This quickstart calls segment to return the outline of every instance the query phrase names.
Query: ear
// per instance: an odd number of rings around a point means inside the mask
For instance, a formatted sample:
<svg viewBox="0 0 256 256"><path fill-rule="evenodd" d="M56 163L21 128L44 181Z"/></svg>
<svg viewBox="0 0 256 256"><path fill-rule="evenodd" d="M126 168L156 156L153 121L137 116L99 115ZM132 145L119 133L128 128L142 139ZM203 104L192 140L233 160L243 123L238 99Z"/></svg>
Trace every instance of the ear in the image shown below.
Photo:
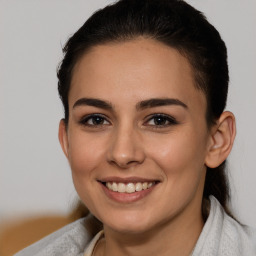
<svg viewBox="0 0 256 256"><path fill-rule="evenodd" d="M234 116L231 112L228 111L224 111L218 120L216 125L213 127L208 150L205 161L206 166L207 166L211 168L215 168L219 166L228 156L232 148L236 133L235 117Z"/></svg>
<svg viewBox="0 0 256 256"><path fill-rule="evenodd" d="M64 119L60 120L59 126L59 130L58 135L59 141L61 145L63 151L67 158L68 158L68 140L67 127L64 121Z"/></svg>

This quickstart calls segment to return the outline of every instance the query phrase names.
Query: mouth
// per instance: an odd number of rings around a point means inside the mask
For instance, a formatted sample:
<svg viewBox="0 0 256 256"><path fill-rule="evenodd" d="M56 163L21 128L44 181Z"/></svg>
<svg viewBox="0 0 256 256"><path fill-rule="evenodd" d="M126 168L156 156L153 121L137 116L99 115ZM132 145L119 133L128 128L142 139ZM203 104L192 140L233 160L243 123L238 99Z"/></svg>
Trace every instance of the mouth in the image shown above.
<svg viewBox="0 0 256 256"><path fill-rule="evenodd" d="M139 177L119 178L121 177L109 177L99 180L97 180L98 182L101 186L105 195L112 200L119 203L133 203L140 200L149 195L154 191L157 186L161 181L159 180L147 179Z"/></svg>
<svg viewBox="0 0 256 256"><path fill-rule="evenodd" d="M140 182L119 182L110 181L106 182L101 182L107 189L114 192L123 193L127 193L129 194L144 191L142 190L147 190L154 186L158 183L158 181L154 181L146 182L148 181Z"/></svg>

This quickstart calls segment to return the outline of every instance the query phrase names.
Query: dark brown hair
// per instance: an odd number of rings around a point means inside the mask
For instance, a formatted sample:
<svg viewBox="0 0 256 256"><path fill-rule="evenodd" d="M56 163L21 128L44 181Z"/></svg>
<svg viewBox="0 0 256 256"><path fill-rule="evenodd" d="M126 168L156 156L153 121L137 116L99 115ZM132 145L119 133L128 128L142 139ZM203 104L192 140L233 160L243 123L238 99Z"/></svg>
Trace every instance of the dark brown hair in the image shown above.
<svg viewBox="0 0 256 256"><path fill-rule="evenodd" d="M68 95L72 78L72 72L76 63L83 54L94 46L105 44L112 42L122 42L135 39L140 36L156 40L176 49L188 59L193 69L196 88L204 92L207 102L206 120L209 128L218 119L225 108L229 81L226 47L218 32L207 20L203 14L182 0L121 0L94 13L84 24L68 41L63 49L64 57L62 62L58 70L58 86L59 94L64 106L66 126L68 123L69 116L68 103ZM228 213L227 202L229 198L229 188L228 181L225 174L225 162L215 169L208 168L207 171L203 196L202 212L205 219L207 215L210 195L215 196L219 201Z"/></svg>

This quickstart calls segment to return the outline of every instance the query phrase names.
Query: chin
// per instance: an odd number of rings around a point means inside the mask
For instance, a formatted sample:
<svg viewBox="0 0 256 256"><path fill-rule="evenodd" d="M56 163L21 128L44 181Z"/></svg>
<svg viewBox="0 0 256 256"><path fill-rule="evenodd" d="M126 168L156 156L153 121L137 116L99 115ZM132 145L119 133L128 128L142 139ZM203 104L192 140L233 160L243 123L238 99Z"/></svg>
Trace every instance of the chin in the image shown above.
<svg viewBox="0 0 256 256"><path fill-rule="evenodd" d="M145 232L150 230L150 226L149 228L148 225L135 225L138 223L133 223L133 225L129 225L125 224L121 225L112 225L108 227L117 232L121 234L138 234L145 233Z"/></svg>
<svg viewBox="0 0 256 256"><path fill-rule="evenodd" d="M145 214L140 214L136 215L128 214L122 216L118 215L113 215L116 216L109 219L103 219L103 221L104 227L108 227L116 232L128 234L137 234L145 232L151 229L152 227L152 222L149 221L149 219L145 218Z"/></svg>

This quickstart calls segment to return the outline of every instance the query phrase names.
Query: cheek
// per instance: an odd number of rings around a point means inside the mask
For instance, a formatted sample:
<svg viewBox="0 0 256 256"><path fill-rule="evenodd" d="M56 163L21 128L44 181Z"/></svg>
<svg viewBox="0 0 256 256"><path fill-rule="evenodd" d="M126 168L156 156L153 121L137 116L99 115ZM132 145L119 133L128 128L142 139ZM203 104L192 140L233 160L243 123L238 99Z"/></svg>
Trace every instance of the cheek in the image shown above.
<svg viewBox="0 0 256 256"><path fill-rule="evenodd" d="M152 164L156 164L156 168L160 169L165 180L163 184L164 194L168 195L168 208L169 212L175 211L182 208L190 200L195 197L201 199L195 195L201 196L202 191L203 191L205 175L205 166L204 164L205 144L203 139L195 133L192 132L187 134L182 133L172 134L169 138L165 137L156 139L151 138L151 142L155 143L155 148L151 147L147 154L153 159ZM159 206L159 209L166 209L166 200L164 203Z"/></svg>
<svg viewBox="0 0 256 256"><path fill-rule="evenodd" d="M200 135L192 130L174 133L167 136L163 136L153 137L153 136L149 139L152 141L148 144L155 145L153 146L148 145L147 149L151 159L154 159L154 162L158 164L163 171L165 176L170 178L170 176L179 177L195 175L197 176L204 166L205 150L205 146L206 142L202 135Z"/></svg>
<svg viewBox="0 0 256 256"><path fill-rule="evenodd" d="M88 178L92 178L93 172L92 172L102 160L104 156L105 143L103 138L96 138L93 136L89 136L79 132L76 132L70 136L69 143L70 141L69 148L69 161L71 168L73 176L81 178L84 176Z"/></svg>
<svg viewBox="0 0 256 256"><path fill-rule="evenodd" d="M96 138L93 136L89 136L81 132L77 131L70 135L69 142L69 161L72 173L72 177L74 185L79 196L86 206L93 212L95 211L95 206L94 202L98 202L97 194L95 190L96 181L95 176L97 173L96 169L99 169L105 156L104 138Z"/></svg>

